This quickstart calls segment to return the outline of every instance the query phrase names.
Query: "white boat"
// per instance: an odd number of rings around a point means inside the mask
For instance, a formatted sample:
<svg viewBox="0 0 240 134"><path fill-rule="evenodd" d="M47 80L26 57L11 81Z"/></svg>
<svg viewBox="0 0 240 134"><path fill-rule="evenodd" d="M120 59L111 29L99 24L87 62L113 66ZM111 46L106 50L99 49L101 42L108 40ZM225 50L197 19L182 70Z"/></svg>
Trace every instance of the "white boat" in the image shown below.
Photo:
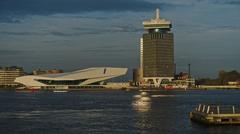
<svg viewBox="0 0 240 134"><path fill-rule="evenodd" d="M64 93L69 91L63 90L55 90L52 92L60 93Z"/></svg>
<svg viewBox="0 0 240 134"><path fill-rule="evenodd" d="M157 98L160 97L175 97L175 95L165 95L159 94L161 95L152 95L151 97Z"/></svg>

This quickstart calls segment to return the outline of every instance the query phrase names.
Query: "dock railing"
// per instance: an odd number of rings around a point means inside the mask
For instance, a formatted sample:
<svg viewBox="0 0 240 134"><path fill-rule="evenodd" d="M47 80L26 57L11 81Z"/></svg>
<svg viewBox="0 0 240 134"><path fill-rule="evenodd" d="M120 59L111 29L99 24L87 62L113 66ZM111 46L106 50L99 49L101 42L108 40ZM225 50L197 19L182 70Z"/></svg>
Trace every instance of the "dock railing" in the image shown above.
<svg viewBox="0 0 240 134"><path fill-rule="evenodd" d="M227 105L223 106L216 105L218 106L214 105L209 105L199 104L197 108L195 110L198 112L200 112L208 114L240 114L240 110L239 107L231 106Z"/></svg>

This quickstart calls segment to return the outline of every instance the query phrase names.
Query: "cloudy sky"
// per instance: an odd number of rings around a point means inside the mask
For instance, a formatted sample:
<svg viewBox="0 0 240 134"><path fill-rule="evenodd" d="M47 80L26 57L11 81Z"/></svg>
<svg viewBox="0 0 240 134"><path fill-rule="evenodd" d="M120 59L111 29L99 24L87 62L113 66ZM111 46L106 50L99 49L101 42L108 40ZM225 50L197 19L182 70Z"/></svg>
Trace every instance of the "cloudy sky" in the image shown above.
<svg viewBox="0 0 240 134"><path fill-rule="evenodd" d="M165 18L173 22L173 30L175 38L175 60L178 71L186 71L188 62L192 64L192 72L195 77L215 77L218 71L222 69L228 70L235 69L240 71L240 0L138 0L0 0L0 66L6 66L15 65L24 67L25 70L29 72L34 69L40 68L47 69L58 68L68 71L86 67L101 66L127 67L130 69L138 67L139 61L139 39L144 31L141 21L148 20L154 16L154 12L156 8L160 8L161 12L161 17Z"/></svg>

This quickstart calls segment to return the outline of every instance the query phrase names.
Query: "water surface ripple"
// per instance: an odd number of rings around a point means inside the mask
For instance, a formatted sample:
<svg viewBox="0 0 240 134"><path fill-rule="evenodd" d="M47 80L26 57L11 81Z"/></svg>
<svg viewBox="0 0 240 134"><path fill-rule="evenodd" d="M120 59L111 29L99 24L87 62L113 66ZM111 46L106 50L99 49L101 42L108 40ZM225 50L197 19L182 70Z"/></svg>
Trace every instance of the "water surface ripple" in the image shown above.
<svg viewBox="0 0 240 134"><path fill-rule="evenodd" d="M190 121L188 115L191 110L195 108L197 104L202 103L240 106L240 91L235 90L231 91L222 90L220 91L169 91L170 92L162 91L153 92L149 93L153 96L151 99L151 106L144 110L136 109L132 104L134 100L133 96L139 93L137 92L115 91L85 91L62 93L45 92L31 93L12 92L2 91L0 93L0 132L3 134L26 134L30 133L37 134L81 134L93 133L116 134L124 134L122 133L136 134L202 134L206 133L211 134L235 134L240 133L240 126L205 126Z"/></svg>

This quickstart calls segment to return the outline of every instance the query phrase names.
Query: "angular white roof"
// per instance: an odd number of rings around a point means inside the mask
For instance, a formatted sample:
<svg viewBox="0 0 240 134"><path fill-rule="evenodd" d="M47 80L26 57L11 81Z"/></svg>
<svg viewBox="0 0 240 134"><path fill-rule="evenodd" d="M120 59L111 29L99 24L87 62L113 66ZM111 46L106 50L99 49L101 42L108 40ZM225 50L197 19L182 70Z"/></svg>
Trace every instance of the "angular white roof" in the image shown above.
<svg viewBox="0 0 240 134"><path fill-rule="evenodd" d="M97 67L95 68L89 68L66 73L55 74L37 75L31 75L19 77L15 79L15 82L23 84L27 86L48 86L45 84L38 81L40 80L44 80L63 81L80 80L84 80L81 84L81 85L85 85L101 81L109 79L115 77L121 76L126 74L128 69L126 68L122 68L104 67Z"/></svg>

